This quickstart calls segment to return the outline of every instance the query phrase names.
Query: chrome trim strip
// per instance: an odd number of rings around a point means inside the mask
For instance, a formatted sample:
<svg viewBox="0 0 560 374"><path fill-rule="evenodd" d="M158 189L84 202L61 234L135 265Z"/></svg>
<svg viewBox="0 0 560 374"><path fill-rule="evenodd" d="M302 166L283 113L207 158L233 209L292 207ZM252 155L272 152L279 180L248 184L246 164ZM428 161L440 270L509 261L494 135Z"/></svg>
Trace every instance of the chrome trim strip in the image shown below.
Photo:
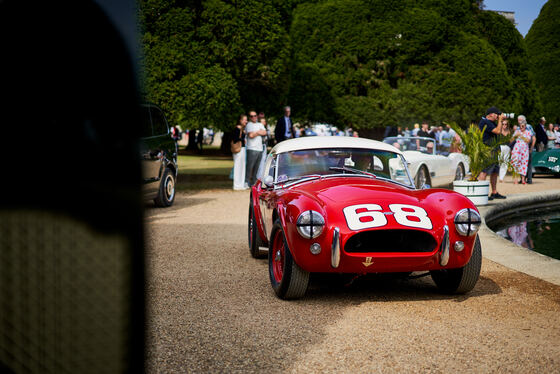
<svg viewBox="0 0 560 374"><path fill-rule="evenodd" d="M335 227L333 231L333 239L331 249L331 266L336 269L339 265L340 261L340 237L339 228Z"/></svg>
<svg viewBox="0 0 560 374"><path fill-rule="evenodd" d="M449 249L450 245L449 234L449 229L447 225L445 225L443 229L444 233L441 244L441 250L440 265L445 267L448 263L449 259Z"/></svg>

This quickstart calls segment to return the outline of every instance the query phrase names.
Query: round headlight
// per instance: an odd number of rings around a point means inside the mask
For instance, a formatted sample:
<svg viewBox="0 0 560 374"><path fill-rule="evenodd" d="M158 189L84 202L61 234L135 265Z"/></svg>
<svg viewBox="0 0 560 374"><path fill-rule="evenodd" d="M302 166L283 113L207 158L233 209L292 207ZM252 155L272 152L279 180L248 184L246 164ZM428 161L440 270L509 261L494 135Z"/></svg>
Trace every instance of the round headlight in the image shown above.
<svg viewBox="0 0 560 374"><path fill-rule="evenodd" d="M321 214L315 211L309 210L301 213L297 220L297 229L300 235L307 239L317 238L322 232L325 224L325 220Z"/></svg>
<svg viewBox="0 0 560 374"><path fill-rule="evenodd" d="M454 221L456 229L459 234L463 236L471 236L476 234L480 227L481 223L481 218L478 212L473 209L467 208L463 209L456 214Z"/></svg>

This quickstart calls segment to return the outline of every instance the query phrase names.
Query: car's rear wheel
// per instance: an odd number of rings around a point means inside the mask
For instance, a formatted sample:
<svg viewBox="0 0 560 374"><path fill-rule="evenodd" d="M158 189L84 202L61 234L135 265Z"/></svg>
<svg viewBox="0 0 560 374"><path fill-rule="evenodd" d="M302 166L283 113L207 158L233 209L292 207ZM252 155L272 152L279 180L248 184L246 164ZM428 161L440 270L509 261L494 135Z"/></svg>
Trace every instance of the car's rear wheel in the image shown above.
<svg viewBox="0 0 560 374"><path fill-rule="evenodd" d="M174 201L175 195L175 178L171 169L167 168L164 171L160 184L157 197L154 200L155 204L160 207L168 207L172 205Z"/></svg>
<svg viewBox="0 0 560 374"><path fill-rule="evenodd" d="M415 181L416 188L419 189L425 188L426 185L430 185L429 174L425 165L422 165L419 169L416 176Z"/></svg>
<svg viewBox="0 0 560 374"><path fill-rule="evenodd" d="M464 267L455 269L449 269L430 271L431 277L439 289L446 293L455 294L461 294L466 293L472 290L478 281L480 273L482 260L480 240L477 235L470 260Z"/></svg>
<svg viewBox="0 0 560 374"><path fill-rule="evenodd" d="M465 171L464 167L462 163L459 163L457 167L455 176L455 180L459 181L464 179L465 175Z"/></svg>
<svg viewBox="0 0 560 374"><path fill-rule="evenodd" d="M257 223L255 218L253 205L251 202L249 208L248 231L248 240L250 252L253 258L264 258L264 254L262 252L259 248L262 246L262 242L258 233Z"/></svg>
<svg viewBox="0 0 560 374"><path fill-rule="evenodd" d="M309 280L309 273L300 268L295 262L286 241L285 235L279 220L277 220L273 227L270 241L268 258L269 266L269 274L272 287L279 298L284 299L295 299L303 297L307 289Z"/></svg>

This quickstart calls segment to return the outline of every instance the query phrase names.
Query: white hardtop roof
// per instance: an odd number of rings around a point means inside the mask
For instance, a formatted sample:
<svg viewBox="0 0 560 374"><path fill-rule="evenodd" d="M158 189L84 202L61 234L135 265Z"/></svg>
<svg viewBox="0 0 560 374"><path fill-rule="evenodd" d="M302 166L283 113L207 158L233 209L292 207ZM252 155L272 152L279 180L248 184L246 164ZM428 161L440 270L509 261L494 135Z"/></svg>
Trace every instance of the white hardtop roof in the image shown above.
<svg viewBox="0 0 560 374"><path fill-rule="evenodd" d="M402 154L402 152L393 146L389 144L374 140L362 138L341 136L311 136L286 140L277 144L272 150L271 153L282 153L307 149L330 148L354 148L371 149L394 152L398 154Z"/></svg>

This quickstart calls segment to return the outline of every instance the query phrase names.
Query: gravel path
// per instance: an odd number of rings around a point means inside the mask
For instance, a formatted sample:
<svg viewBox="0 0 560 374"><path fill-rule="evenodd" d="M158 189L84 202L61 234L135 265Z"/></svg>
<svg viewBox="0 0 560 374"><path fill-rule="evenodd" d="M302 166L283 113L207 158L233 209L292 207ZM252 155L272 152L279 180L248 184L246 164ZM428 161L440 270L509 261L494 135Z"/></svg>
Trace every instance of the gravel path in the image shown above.
<svg viewBox="0 0 560 374"><path fill-rule="evenodd" d="M560 372L560 287L509 269L485 259L482 266L481 278L473 291L465 296L450 297L439 294L429 277L411 281L380 277L360 278L350 286L337 277L315 277L304 299L290 302L277 299L270 287L266 260L251 259L247 245L246 227L249 192L205 191L194 194L178 194L174 207L166 209L147 209L147 260L148 272L147 293L148 313L147 368L149 373L222 372L284 372L303 373L356 372L361 373L390 372Z"/></svg>

